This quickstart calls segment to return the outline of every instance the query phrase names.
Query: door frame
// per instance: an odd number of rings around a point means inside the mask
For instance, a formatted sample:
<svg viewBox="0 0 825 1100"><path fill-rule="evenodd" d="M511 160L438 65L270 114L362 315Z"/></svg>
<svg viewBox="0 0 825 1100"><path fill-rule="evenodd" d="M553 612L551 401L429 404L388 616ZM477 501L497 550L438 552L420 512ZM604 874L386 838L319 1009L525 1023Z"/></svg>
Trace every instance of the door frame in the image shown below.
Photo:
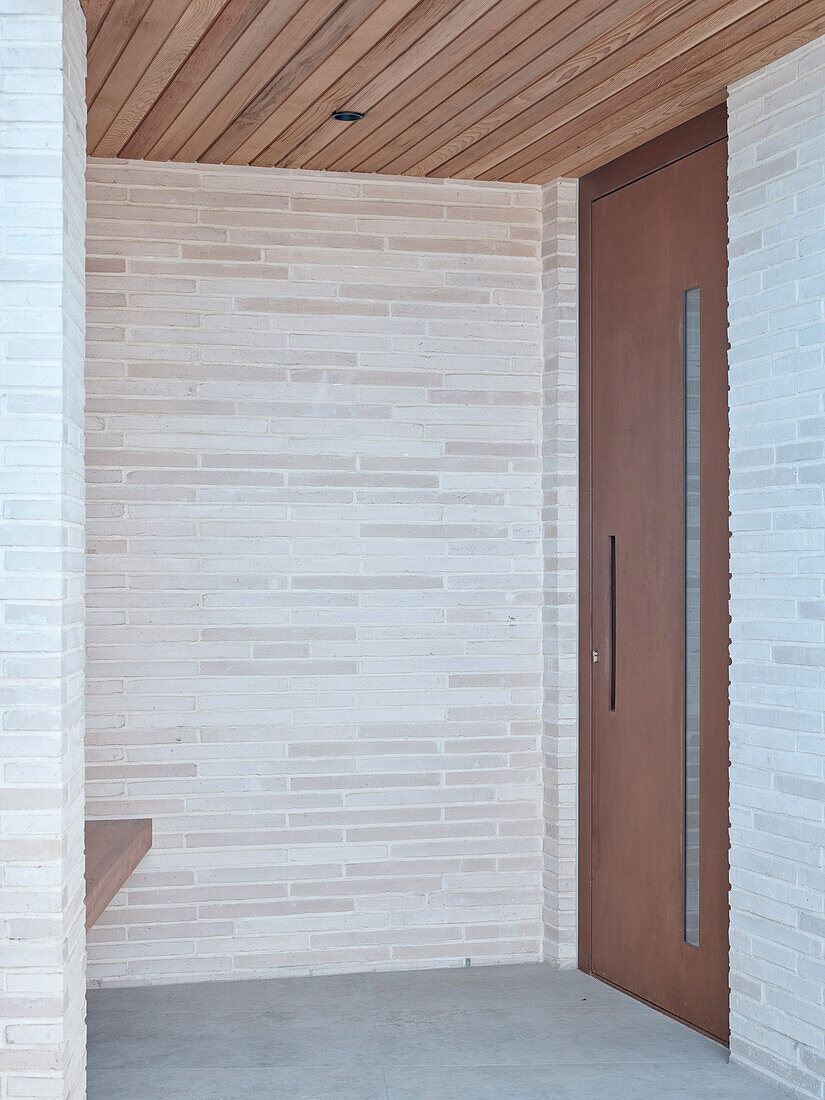
<svg viewBox="0 0 825 1100"><path fill-rule="evenodd" d="M725 138L727 134L727 107L722 104L639 147L579 180L579 587L579 671L578 888L578 968L586 973L592 973L592 738L593 645L592 630L592 440L591 417L592 371L591 232L592 202Z"/></svg>

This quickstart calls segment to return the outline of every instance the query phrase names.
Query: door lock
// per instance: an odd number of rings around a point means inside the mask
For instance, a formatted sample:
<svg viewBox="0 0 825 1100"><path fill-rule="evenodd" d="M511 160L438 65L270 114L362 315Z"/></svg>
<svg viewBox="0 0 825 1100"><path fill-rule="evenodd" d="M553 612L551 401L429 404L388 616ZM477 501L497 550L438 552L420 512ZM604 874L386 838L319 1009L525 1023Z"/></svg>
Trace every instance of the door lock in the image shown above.
<svg viewBox="0 0 825 1100"><path fill-rule="evenodd" d="M592 660L593 664L598 663L599 659L599 651L594 649L592 652Z"/></svg>

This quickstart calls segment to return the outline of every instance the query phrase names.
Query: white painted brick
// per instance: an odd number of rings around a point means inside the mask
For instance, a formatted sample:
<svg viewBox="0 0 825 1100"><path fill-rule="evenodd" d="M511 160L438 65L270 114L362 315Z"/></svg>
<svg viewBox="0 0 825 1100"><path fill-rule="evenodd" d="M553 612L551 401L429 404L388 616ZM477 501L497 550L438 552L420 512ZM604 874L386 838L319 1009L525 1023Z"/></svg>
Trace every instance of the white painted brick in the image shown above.
<svg viewBox="0 0 825 1100"><path fill-rule="evenodd" d="M731 87L729 113L731 531L731 875L731 1060L799 1098L825 1097L825 907L822 876L825 851L825 329L825 39L819 39Z"/></svg>
<svg viewBox="0 0 825 1100"><path fill-rule="evenodd" d="M577 959L577 848L578 704L577 700L578 634L578 269L578 190L576 180L556 179L543 187L542 277L544 344L542 470L544 576L543 581L543 659L544 663L543 730L544 794L543 917L546 957L560 967L575 967Z"/></svg>
<svg viewBox="0 0 825 1100"><path fill-rule="evenodd" d="M541 400L540 189L456 181L415 181L245 168L91 161L88 173L89 329L87 374L89 535L88 787L91 814L152 816L156 846L90 935L89 978L110 985L299 973L535 959L541 957Z"/></svg>
<svg viewBox="0 0 825 1100"><path fill-rule="evenodd" d="M83 453L85 66L85 25L79 0L29 0L5 10L0 23L0 148L0 439L2 510L0 525L0 646L3 692L0 707L0 1096L79 1100L85 1095L85 1022L83 836L84 796L83 725Z"/></svg>

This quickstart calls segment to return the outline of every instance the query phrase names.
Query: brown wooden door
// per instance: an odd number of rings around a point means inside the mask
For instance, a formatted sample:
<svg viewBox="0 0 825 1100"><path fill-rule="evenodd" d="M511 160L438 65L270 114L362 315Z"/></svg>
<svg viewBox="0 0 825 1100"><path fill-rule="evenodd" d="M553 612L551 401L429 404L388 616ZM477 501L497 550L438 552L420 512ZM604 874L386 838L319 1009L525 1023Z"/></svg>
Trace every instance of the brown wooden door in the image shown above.
<svg viewBox="0 0 825 1100"><path fill-rule="evenodd" d="M728 590L726 276L726 140L705 144L700 148L634 179L644 160L630 161L630 183L602 171L608 193L591 190L589 207L591 508L591 640L589 798L589 961L591 972L723 1040L728 1035L728 725Z"/></svg>

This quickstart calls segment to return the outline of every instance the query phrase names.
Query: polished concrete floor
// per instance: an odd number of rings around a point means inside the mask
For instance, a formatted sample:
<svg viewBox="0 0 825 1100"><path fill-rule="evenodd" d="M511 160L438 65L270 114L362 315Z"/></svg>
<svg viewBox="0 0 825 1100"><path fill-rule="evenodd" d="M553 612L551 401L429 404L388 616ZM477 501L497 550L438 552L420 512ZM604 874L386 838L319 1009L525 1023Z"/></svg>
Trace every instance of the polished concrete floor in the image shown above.
<svg viewBox="0 0 825 1100"><path fill-rule="evenodd" d="M90 992L89 999L89 1100L407 1100L737 1100L775 1100L779 1094L728 1065L724 1048L580 972L563 972L540 964L530 965L199 984Z"/></svg>

